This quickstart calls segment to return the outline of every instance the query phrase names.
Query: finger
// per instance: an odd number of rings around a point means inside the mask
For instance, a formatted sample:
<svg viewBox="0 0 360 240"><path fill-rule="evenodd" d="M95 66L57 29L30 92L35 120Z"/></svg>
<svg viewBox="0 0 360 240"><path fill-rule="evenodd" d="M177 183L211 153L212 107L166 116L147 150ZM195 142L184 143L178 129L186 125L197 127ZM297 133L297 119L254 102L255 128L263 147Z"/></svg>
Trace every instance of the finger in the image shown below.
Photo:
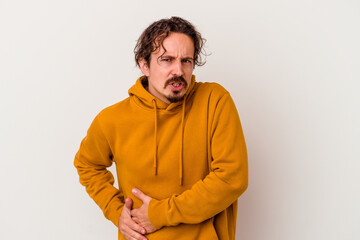
<svg viewBox="0 0 360 240"><path fill-rule="evenodd" d="M148 196L146 195L138 189L136 188L132 189L132 191L133 195L144 202L147 200Z"/></svg>
<svg viewBox="0 0 360 240"><path fill-rule="evenodd" d="M135 231L134 231L128 227L127 227L123 233L122 231L123 236L127 239L132 240L147 240L147 238Z"/></svg>
<svg viewBox="0 0 360 240"><path fill-rule="evenodd" d="M148 239L142 235L146 233L146 232L144 228L140 227L139 225L132 221L130 221L128 225L125 227L127 227L127 231L126 231L131 237L135 239L139 239L143 240L144 239Z"/></svg>
<svg viewBox="0 0 360 240"><path fill-rule="evenodd" d="M136 217L132 217L132 219L135 223L139 224L140 223L140 219Z"/></svg>
<svg viewBox="0 0 360 240"><path fill-rule="evenodd" d="M125 207L129 209L130 211L133 203L132 200L133 199L128 198L125 200Z"/></svg>
<svg viewBox="0 0 360 240"><path fill-rule="evenodd" d="M146 232L145 228L142 227L132 219L131 219L128 224L128 227L133 230L137 232L142 234L146 234Z"/></svg>
<svg viewBox="0 0 360 240"><path fill-rule="evenodd" d="M131 215L131 219L138 224L140 223L141 216L140 215L140 211L137 209L133 209L135 210L131 210L130 215Z"/></svg>
<svg viewBox="0 0 360 240"><path fill-rule="evenodd" d="M131 218L129 218L125 221L123 221L123 222L119 227L119 229L121 233L127 240L134 239L147 239L142 235L145 234L146 234L146 230L139 225L134 222Z"/></svg>

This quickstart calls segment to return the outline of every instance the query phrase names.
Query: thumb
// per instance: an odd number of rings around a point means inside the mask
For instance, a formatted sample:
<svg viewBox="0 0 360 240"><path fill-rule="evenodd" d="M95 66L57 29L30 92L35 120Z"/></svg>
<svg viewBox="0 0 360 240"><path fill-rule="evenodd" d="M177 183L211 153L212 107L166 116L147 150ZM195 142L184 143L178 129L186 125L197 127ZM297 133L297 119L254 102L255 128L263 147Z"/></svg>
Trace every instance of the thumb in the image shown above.
<svg viewBox="0 0 360 240"><path fill-rule="evenodd" d="M132 189L132 192L135 197L139 199L143 202L145 202L147 200L148 196L146 195L138 189L137 188L133 188L135 189Z"/></svg>
<svg viewBox="0 0 360 240"><path fill-rule="evenodd" d="M126 198L125 203L125 207L129 209L130 210L131 210L133 202L132 203L132 199L128 198Z"/></svg>

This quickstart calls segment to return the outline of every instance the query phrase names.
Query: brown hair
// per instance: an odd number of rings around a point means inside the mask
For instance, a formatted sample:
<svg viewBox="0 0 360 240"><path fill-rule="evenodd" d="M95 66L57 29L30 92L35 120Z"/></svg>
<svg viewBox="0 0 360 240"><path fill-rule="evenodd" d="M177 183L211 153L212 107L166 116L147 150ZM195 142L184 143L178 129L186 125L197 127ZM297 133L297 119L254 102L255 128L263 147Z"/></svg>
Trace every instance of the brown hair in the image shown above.
<svg viewBox="0 0 360 240"><path fill-rule="evenodd" d="M190 22L179 17L172 17L169 19L162 19L151 24L141 35L138 40L134 49L135 59L137 65L139 66L139 60L144 59L149 66L151 53L155 51L161 47L166 51L163 45L164 39L172 32L178 33L182 33L188 35L193 41L195 50L194 53L194 65L201 66L205 64L205 61L202 61L202 55L207 55L204 52L203 47L206 41Z"/></svg>

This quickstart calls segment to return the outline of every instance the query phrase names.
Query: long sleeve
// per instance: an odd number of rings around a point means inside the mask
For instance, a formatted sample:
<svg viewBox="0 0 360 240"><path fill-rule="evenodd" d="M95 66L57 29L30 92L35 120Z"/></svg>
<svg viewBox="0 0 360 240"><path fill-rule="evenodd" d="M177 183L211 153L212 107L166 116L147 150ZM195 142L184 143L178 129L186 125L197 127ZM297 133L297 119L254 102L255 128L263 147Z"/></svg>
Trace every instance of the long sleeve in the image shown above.
<svg viewBox="0 0 360 240"><path fill-rule="evenodd" d="M78 172L81 184L85 186L87 192L90 196L102 210L106 218L112 221L117 227L123 204L123 194L113 186L114 182L114 178L111 172L106 169L112 165L112 159L113 157L111 149L107 140L102 131L99 120L99 116L97 116L92 123L87 133L87 135L81 142L80 148L75 157L74 164Z"/></svg>
<svg viewBox="0 0 360 240"><path fill-rule="evenodd" d="M149 218L151 222L156 228L160 228L164 226L175 226L181 223L185 223L192 224L199 223L214 216L228 207L245 191L248 185L248 170L246 146L240 121L235 105L229 93L227 93L218 100L211 125L210 133L210 153L212 159L210 165L210 173L203 179L195 183L191 189L185 191L179 195L174 195L170 198L158 200L152 199L149 205Z"/></svg>

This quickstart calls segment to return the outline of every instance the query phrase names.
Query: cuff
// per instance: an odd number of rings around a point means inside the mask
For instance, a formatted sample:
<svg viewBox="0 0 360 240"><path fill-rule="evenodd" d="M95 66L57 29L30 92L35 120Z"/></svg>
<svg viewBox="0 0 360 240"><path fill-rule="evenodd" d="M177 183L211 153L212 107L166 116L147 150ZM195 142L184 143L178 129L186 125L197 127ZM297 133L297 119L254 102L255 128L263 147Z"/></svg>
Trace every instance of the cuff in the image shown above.
<svg viewBox="0 0 360 240"><path fill-rule="evenodd" d="M123 206L119 206L116 210L110 211L110 212L107 218L118 228L119 220L119 219L121 215L122 209L123 211Z"/></svg>
<svg viewBox="0 0 360 240"><path fill-rule="evenodd" d="M156 229L159 229L165 226L169 225L169 224L166 212L166 208L167 204L166 200L162 200L160 201L155 199L151 199L151 200L148 207L148 216L151 223Z"/></svg>

